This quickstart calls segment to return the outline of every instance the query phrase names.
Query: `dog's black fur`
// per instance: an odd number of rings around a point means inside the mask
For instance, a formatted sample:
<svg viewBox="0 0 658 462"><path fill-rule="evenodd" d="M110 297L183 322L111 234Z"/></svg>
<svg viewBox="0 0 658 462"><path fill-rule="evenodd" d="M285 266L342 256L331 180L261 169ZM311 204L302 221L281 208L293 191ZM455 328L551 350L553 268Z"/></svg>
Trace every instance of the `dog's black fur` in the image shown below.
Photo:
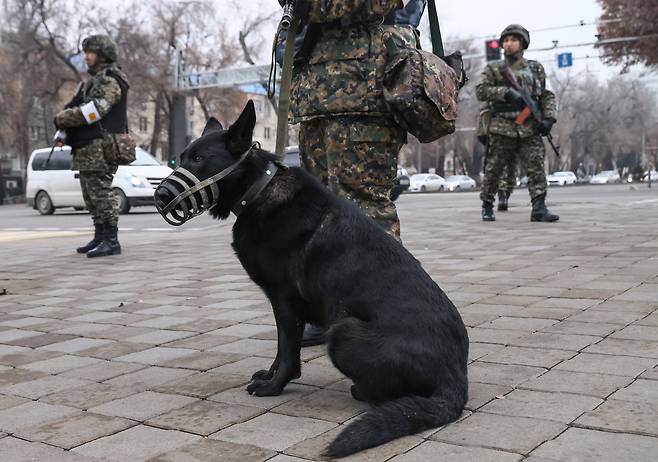
<svg viewBox="0 0 658 462"><path fill-rule="evenodd" d="M328 352L335 366L355 383L352 390L354 397L372 404L373 408L342 431L325 451L328 457L342 457L396 438L452 422L459 417L467 400L467 372L468 338L465 327L454 305L409 252L349 202L336 197L310 174L299 168L281 169L261 194L238 217L233 228L233 247L247 273L265 292L272 304L278 332L278 353L270 369L256 372L246 390L258 396L278 395L290 380L301 375L300 346L304 321L328 327ZM227 131L214 119L210 119L202 135L183 152L180 164L203 180L228 167L250 148L255 120L254 106L250 101L237 121ZM277 157L256 148L236 170L218 183L221 198L211 212L216 218L228 218L232 206L261 175L267 163ZM173 198L166 193L159 193L156 200L166 203Z"/></svg>

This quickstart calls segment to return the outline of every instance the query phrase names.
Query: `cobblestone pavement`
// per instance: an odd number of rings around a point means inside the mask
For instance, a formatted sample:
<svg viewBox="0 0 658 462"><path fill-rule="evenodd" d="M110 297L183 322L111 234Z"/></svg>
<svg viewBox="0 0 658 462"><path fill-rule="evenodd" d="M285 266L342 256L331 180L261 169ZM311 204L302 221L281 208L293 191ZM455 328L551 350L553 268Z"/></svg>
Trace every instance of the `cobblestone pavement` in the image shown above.
<svg viewBox="0 0 658 462"><path fill-rule="evenodd" d="M122 233L123 256L90 260L72 250L89 236L80 232L0 234L0 288L8 291L0 297L0 461L191 461L288 462L318 459L321 448L349 421L365 409L349 395L349 381L333 368L322 346L303 349L303 376L289 385L280 397L258 398L247 395L244 387L253 371L269 366L276 349L274 320L267 300L245 275L230 246L230 222L207 228L154 233ZM607 462L656 461L658 446L658 201L655 191L634 191L613 200L549 200L562 219L556 224L530 223L525 192L512 197L512 210L493 223L481 223L476 195L437 196L403 196L400 203L404 242L460 309L471 339L470 399L461 421L372 449L344 460L364 462L487 461L586 461Z"/></svg>

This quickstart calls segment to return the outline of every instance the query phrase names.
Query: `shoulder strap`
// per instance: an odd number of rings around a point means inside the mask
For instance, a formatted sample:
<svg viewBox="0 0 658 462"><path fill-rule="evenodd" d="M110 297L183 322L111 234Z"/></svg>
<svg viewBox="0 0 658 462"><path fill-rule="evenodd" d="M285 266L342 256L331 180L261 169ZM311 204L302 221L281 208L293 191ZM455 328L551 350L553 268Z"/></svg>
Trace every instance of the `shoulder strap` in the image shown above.
<svg viewBox="0 0 658 462"><path fill-rule="evenodd" d="M443 58L445 55L440 29L437 12L436 5L434 0L428 0L428 9L430 28L431 37L432 45L432 50L435 55Z"/></svg>
<svg viewBox="0 0 658 462"><path fill-rule="evenodd" d="M288 123L288 115L290 104L290 94L294 57L295 39L300 22L298 18L294 17L287 32L284 55L280 89L278 110L275 154L279 159L283 159Z"/></svg>

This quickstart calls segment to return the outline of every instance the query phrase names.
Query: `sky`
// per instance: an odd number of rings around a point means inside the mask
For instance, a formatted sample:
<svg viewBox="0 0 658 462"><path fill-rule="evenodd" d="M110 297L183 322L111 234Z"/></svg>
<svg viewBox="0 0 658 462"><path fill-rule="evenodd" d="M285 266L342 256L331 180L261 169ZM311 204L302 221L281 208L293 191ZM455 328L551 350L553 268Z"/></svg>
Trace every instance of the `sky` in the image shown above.
<svg viewBox="0 0 658 462"><path fill-rule="evenodd" d="M591 46L581 47L569 47L568 45L592 42L596 40L597 29L594 23L601 15L601 8L597 0L503 0L436 0L441 30L447 54L454 50L454 44L449 43L449 38L484 37L496 37L508 24L519 23L531 31L531 45L526 57L541 61L550 73L551 68L557 69L556 60L556 53L572 52L574 59L574 67L559 69L560 73L573 73L581 76L588 74L603 79L607 79L619 73L621 68L605 65L598 58L600 52ZM281 10L277 0L243 0L238 3L233 0L214 0L220 11L234 11L236 21L226 22L237 26L245 15L254 15L260 12ZM630 78L640 78L658 89L658 74L649 72L639 66L631 71ZM533 48L544 48L553 46L553 41L558 41L559 50L543 51L532 51ZM579 25L582 21L589 25L542 31L540 29ZM421 29L424 43L429 44L428 31ZM481 44L481 52L484 53L484 38L478 40ZM235 11L230 5L239 5L239 11ZM273 23L269 35L273 35L275 26ZM261 59L265 62L268 58L266 52ZM268 34L264 29L263 33L267 38Z"/></svg>

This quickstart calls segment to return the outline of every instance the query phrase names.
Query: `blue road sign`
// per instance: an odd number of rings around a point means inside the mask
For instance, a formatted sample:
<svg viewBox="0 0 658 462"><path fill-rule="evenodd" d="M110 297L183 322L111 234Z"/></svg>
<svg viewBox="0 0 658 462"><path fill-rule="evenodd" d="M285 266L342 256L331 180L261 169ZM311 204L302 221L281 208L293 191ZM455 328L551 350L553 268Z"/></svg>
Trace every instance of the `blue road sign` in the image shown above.
<svg viewBox="0 0 658 462"><path fill-rule="evenodd" d="M558 67L560 68L569 67L573 65L573 54L569 52L565 53L562 53L557 55L558 61Z"/></svg>

